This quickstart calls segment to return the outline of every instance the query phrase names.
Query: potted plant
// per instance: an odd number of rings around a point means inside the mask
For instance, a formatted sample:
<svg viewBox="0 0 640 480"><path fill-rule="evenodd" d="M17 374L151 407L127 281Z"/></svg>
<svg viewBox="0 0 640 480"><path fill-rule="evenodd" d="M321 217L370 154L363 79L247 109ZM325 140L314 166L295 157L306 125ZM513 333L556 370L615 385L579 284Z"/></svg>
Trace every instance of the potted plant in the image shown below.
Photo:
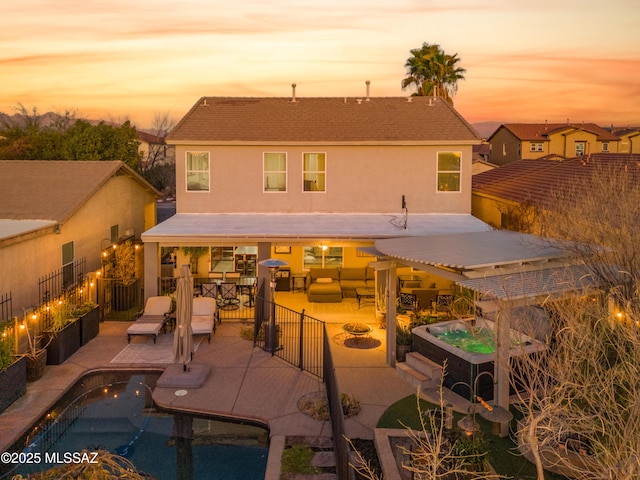
<svg viewBox="0 0 640 480"><path fill-rule="evenodd" d="M73 316L74 307L65 302L59 302L56 306L51 309L52 319L51 328L45 332L47 340L47 364L52 365L58 365L62 363L80 348L80 322L77 321L77 317Z"/></svg>
<svg viewBox="0 0 640 480"><path fill-rule="evenodd" d="M411 331L409 325L404 325L398 324L396 327L396 361L401 362L406 361L406 354L411 351L412 340L412 336Z"/></svg>
<svg viewBox="0 0 640 480"><path fill-rule="evenodd" d="M98 305L92 302L88 302L76 308L71 312L72 316L77 317L80 324L80 345L83 346L85 345L98 334L100 318Z"/></svg>
<svg viewBox="0 0 640 480"><path fill-rule="evenodd" d="M43 335L36 335L32 336L27 326L26 332L28 343L28 348L24 355L26 359L26 378L27 382L33 382L39 380L43 376L47 361L47 351L46 346L41 346Z"/></svg>
<svg viewBox="0 0 640 480"><path fill-rule="evenodd" d="M13 336L10 334L7 323L0 328L0 412L3 411L26 392L26 359L23 357L15 357L15 342Z"/></svg>

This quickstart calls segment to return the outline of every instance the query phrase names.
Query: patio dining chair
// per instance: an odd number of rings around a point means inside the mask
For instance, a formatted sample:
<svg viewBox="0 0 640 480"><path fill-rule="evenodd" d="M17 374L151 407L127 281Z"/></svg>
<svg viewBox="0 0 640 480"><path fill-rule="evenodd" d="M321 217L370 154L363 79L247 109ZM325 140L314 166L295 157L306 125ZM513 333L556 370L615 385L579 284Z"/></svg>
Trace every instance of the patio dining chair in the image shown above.
<svg viewBox="0 0 640 480"><path fill-rule="evenodd" d="M218 297L218 288L217 284L213 283L205 283L201 284L201 293L203 297L207 297L216 298Z"/></svg>
<svg viewBox="0 0 640 480"><path fill-rule="evenodd" d="M236 284L232 282L224 282L220 284L220 288L221 302L220 308L226 310L231 310L238 309L240 301L238 297Z"/></svg>
<svg viewBox="0 0 640 480"><path fill-rule="evenodd" d="M408 293L399 293L399 306L406 310L413 311L417 310L417 305L418 303L416 294Z"/></svg>

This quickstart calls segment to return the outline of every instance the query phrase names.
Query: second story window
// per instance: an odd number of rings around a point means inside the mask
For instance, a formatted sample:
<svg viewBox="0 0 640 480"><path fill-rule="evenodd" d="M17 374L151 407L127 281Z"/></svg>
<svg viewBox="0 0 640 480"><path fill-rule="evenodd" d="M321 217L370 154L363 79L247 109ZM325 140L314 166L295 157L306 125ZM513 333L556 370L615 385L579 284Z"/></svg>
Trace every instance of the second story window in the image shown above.
<svg viewBox="0 0 640 480"><path fill-rule="evenodd" d="M439 192L456 191L454 192L460 191L461 156L461 152L438 152L437 169L437 187Z"/></svg>
<svg viewBox="0 0 640 480"><path fill-rule="evenodd" d="M580 156L585 155L586 149L586 142L576 142L575 145L575 152L576 156Z"/></svg>
<svg viewBox="0 0 640 480"><path fill-rule="evenodd" d="M263 160L263 192L286 192L287 176L287 166L286 153L264 153Z"/></svg>
<svg viewBox="0 0 640 480"><path fill-rule="evenodd" d="M209 173L210 171L209 152L186 152L186 191L201 191L208 192L210 187L209 183L210 181Z"/></svg>
<svg viewBox="0 0 640 480"><path fill-rule="evenodd" d="M543 150L543 143L541 142L532 142L530 145L530 152L542 152Z"/></svg>
<svg viewBox="0 0 640 480"><path fill-rule="evenodd" d="M602 145L602 152L609 152L609 143L607 142L603 142Z"/></svg>
<svg viewBox="0 0 640 480"><path fill-rule="evenodd" d="M312 191L325 192L326 165L326 155L323 153L305 153L303 156L303 191Z"/></svg>

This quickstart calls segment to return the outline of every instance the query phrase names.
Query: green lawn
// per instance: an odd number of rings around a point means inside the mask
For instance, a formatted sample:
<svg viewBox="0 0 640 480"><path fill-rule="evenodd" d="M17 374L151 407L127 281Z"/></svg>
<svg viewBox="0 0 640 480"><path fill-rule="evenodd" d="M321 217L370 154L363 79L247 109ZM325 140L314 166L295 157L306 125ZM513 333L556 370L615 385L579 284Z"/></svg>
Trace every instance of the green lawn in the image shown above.
<svg viewBox="0 0 640 480"><path fill-rule="evenodd" d="M489 455L490 463L498 474L515 479L536 479L536 467L519 453L514 442L509 438L502 438L491 433L491 423L476 415L475 419L481 430L478 434L482 436ZM410 395L392 405L383 413L377 425L378 428L403 428L403 424L413 429L421 429L416 399L416 395ZM440 407L421 399L420 404L422 412ZM545 480L566 480L566 478L549 472L545 472ZM454 412L454 418L453 422L454 428L458 428L457 423L464 415Z"/></svg>

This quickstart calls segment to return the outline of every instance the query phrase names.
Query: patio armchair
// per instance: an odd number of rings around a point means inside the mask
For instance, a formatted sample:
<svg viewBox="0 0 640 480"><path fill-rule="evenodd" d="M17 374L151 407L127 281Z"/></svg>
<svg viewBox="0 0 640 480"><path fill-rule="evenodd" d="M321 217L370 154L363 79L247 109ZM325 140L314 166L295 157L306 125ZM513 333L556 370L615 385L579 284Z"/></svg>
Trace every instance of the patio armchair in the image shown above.
<svg viewBox="0 0 640 480"><path fill-rule="evenodd" d="M217 306L216 300L214 298L206 297L199 297L193 299L193 305L191 322L192 332L192 336L201 335L206 335L210 344L212 333L214 333L216 329L216 321L218 317Z"/></svg>
<svg viewBox="0 0 640 480"><path fill-rule="evenodd" d="M144 310L138 314L138 318L127 330L127 339L129 344L132 336L136 335L151 336L155 344L157 336L161 331L166 330L166 326L172 307L172 299L168 296L154 296L147 299L145 305Z"/></svg>
<svg viewBox="0 0 640 480"><path fill-rule="evenodd" d="M231 310L238 309L240 301L238 297L237 291L237 287L236 283L230 282L224 282L220 284L221 303L220 308L227 310Z"/></svg>

